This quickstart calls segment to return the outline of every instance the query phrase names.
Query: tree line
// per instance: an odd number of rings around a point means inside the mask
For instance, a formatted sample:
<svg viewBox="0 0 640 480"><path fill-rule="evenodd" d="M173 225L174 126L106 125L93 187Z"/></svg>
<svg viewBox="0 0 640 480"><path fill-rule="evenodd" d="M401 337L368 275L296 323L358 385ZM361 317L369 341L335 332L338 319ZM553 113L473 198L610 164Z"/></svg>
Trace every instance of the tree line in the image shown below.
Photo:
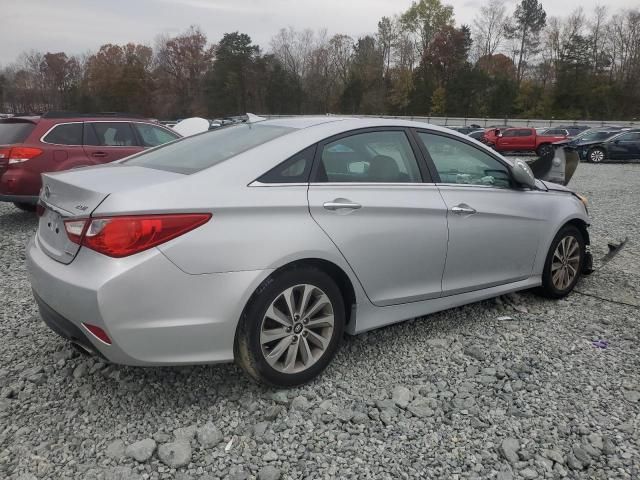
<svg viewBox="0 0 640 480"><path fill-rule="evenodd" d="M0 69L0 112L24 113L59 109L86 112L118 111L136 113L156 118L215 117L252 112L271 114L363 114L600 119L637 119L640 115L640 9L611 12L602 6L587 14L581 7L564 18L548 17L539 0L521 0L510 13L502 0L488 0L478 11L471 25L455 25L453 8L437 0L417 0L405 11L379 20L377 32L357 38L342 34L328 35L326 30L280 29L263 51L245 32L226 33L216 44L211 43L199 27L193 26L177 36L160 36L153 46L129 43L125 45L105 44L92 54L72 55L62 52L25 52L14 63Z"/></svg>

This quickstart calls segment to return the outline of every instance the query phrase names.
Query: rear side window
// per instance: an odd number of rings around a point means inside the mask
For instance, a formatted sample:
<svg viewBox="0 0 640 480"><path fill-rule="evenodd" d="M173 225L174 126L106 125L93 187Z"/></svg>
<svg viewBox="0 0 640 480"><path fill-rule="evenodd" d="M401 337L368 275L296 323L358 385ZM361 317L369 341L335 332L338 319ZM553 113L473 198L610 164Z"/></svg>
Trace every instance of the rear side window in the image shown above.
<svg viewBox="0 0 640 480"><path fill-rule="evenodd" d="M173 133L164 128L148 124L140 123L133 123L134 127L138 133L142 141L143 147L154 147L174 140L181 137L177 134Z"/></svg>
<svg viewBox="0 0 640 480"><path fill-rule="evenodd" d="M135 156L125 162L127 164L187 174L198 172L293 131L293 128L259 123L257 124L241 124L217 129L173 142Z"/></svg>
<svg viewBox="0 0 640 480"><path fill-rule="evenodd" d="M131 126L128 122L96 122L94 123L86 123L87 130L91 130L85 136L85 145L106 146L136 146L137 142Z"/></svg>
<svg viewBox="0 0 640 480"><path fill-rule="evenodd" d="M23 143L34 129L36 124L29 122L19 122L8 120L10 121L0 121L0 144L10 144Z"/></svg>
<svg viewBox="0 0 640 480"><path fill-rule="evenodd" d="M315 182L406 183L417 183L422 181L417 162L410 144L404 131L375 131L347 136L326 144L322 149Z"/></svg>
<svg viewBox="0 0 640 480"><path fill-rule="evenodd" d="M307 183L309 178L314 155L315 155L316 146L314 145L294 155L271 170L258 179L259 182L268 184L287 183Z"/></svg>
<svg viewBox="0 0 640 480"><path fill-rule="evenodd" d="M62 145L73 145L78 146L82 145L83 127L83 123L70 123L66 124L61 124L57 125L50 130L42 140L47 143Z"/></svg>

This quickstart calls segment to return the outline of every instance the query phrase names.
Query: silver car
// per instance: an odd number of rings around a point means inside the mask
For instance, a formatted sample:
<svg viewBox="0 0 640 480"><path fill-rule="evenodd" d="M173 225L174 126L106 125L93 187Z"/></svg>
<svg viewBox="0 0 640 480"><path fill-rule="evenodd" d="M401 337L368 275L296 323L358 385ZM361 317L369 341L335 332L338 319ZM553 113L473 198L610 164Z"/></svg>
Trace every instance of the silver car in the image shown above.
<svg viewBox="0 0 640 480"><path fill-rule="evenodd" d="M113 164L45 175L40 200L38 232L28 246L28 263L33 290L43 319L52 329L81 348L116 363L140 366L194 364L236 361L254 378L270 385L289 386L304 383L318 375L332 359L343 333L356 334L400 321L519 290L534 288L545 296L557 298L567 295L590 265L587 201L565 187L535 179L524 161L511 162L467 136L427 124L396 120L319 117L269 120L226 127L162 146Z"/></svg>

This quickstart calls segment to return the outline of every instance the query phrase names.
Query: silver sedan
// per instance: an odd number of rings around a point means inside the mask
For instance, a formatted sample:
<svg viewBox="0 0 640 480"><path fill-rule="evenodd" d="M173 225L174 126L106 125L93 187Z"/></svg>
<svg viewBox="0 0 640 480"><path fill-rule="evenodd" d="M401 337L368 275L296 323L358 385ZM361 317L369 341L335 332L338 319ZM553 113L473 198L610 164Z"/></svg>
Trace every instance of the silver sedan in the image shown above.
<svg viewBox="0 0 640 480"><path fill-rule="evenodd" d="M38 232L27 248L31 284L44 321L55 331L84 350L116 363L141 366L191 364L237 361L254 378L270 385L289 386L310 381L328 365L344 332L356 334L396 322L523 289L535 288L545 296L559 298L569 294L590 264L586 200L565 187L536 179L523 161L511 162L467 136L426 124L395 120L318 117L259 121L227 127L164 145L114 164L44 175Z"/></svg>

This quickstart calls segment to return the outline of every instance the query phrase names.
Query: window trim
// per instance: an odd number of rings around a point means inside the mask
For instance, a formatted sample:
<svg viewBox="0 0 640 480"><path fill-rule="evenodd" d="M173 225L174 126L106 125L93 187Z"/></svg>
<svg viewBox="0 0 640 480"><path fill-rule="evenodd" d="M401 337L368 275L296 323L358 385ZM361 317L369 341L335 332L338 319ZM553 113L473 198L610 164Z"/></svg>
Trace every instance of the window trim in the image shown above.
<svg viewBox="0 0 640 480"><path fill-rule="evenodd" d="M313 163L309 179L309 185L320 186L346 186L350 187L359 186L412 186L430 184L434 184L433 177L426 164L420 148L408 127L397 126L382 126L358 128L336 134L317 142ZM399 131L404 133L414 156L418 169L421 178L419 182L322 182L316 181L324 147L328 144L343 138L361 134L379 132L388 132L391 131Z"/></svg>
<svg viewBox="0 0 640 480"><path fill-rule="evenodd" d="M414 136L417 143L431 172L436 185L464 187L475 187L488 188L500 190L504 190L507 188L488 185L446 183L442 182L434 162L429 153L426 147L418 137L418 133L423 133L441 136L463 143L487 155L497 161L505 167L509 175L510 185L507 189L516 190L521 190L517 186L512 174L511 167L506 161L496 155L489 149L480 147L473 142L466 139L466 138L444 132L437 131L423 128L416 128L412 127L411 132Z"/></svg>
<svg viewBox="0 0 640 480"><path fill-rule="evenodd" d="M57 123L53 125L40 137L39 141L44 144L49 145L69 147L84 147L83 141L81 144L61 144L50 142L45 141L44 138L56 128L63 125L80 124L82 125L82 133L81 138L84 139L84 121L74 121L72 122L63 122Z"/></svg>

